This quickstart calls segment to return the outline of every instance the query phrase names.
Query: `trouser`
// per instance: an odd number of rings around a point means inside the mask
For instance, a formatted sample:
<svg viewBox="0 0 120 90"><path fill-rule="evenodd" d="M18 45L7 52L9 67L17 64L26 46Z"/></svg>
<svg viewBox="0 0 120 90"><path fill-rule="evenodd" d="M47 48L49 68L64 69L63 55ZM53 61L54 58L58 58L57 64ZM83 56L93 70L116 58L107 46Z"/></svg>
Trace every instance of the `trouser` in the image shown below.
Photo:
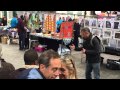
<svg viewBox="0 0 120 90"><path fill-rule="evenodd" d="M95 79L100 79L100 63L88 63L87 61L86 65L86 69L85 76L86 74L86 79L92 79L92 75L91 74L93 70L94 78Z"/></svg>
<svg viewBox="0 0 120 90"><path fill-rule="evenodd" d="M78 42L79 44L78 36L74 36L74 42L75 48L78 48Z"/></svg>
<svg viewBox="0 0 120 90"><path fill-rule="evenodd" d="M29 49L29 32L26 33L25 44L25 48Z"/></svg>
<svg viewBox="0 0 120 90"><path fill-rule="evenodd" d="M22 32L23 33L19 33L19 49L25 49L25 41L26 33Z"/></svg>

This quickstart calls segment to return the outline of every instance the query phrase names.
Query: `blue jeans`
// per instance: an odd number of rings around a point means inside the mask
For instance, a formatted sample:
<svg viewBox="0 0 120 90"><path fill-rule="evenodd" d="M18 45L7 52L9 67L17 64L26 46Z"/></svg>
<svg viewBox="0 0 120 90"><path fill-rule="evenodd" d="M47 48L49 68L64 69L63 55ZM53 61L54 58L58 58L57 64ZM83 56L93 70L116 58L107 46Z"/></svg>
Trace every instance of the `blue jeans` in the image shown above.
<svg viewBox="0 0 120 90"><path fill-rule="evenodd" d="M19 49L25 49L25 41L26 33L19 33Z"/></svg>
<svg viewBox="0 0 120 90"><path fill-rule="evenodd" d="M100 63L88 63L87 61L86 65L86 69L85 76L86 74L86 79L92 79L92 75L91 74L93 70L94 78L95 79L100 79Z"/></svg>

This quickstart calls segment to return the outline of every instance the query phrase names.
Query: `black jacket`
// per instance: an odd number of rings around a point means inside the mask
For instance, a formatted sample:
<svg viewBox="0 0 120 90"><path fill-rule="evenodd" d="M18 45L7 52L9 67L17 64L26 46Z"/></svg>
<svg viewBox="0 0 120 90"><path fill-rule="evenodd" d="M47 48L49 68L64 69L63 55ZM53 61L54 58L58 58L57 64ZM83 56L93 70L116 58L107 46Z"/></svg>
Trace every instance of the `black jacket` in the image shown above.
<svg viewBox="0 0 120 90"><path fill-rule="evenodd" d="M98 43L100 43L98 39L95 37L94 37L92 41L93 45L93 47L90 42L90 41L92 37L92 35L90 35L89 39L85 40L84 40L83 44L83 48L86 49L86 53L85 51L86 57L86 61L89 63L96 63L100 62L100 58L101 60L100 55L100 44ZM79 50L82 50L82 48L79 48Z"/></svg>
<svg viewBox="0 0 120 90"><path fill-rule="evenodd" d="M78 37L80 34L80 24L78 23L74 23L73 30L74 28L74 36Z"/></svg>

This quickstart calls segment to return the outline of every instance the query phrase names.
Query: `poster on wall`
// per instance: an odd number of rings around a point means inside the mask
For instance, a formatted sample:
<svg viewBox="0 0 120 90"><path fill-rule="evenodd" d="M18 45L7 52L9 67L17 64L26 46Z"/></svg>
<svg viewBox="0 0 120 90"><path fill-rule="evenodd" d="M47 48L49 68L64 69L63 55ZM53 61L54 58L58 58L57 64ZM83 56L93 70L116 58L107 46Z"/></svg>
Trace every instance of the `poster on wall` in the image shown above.
<svg viewBox="0 0 120 90"><path fill-rule="evenodd" d="M47 31L55 32L56 28L56 15L54 14L44 14L44 29Z"/></svg>
<svg viewBox="0 0 120 90"><path fill-rule="evenodd" d="M56 18L55 14L50 14L49 19L49 29L51 32L55 32L56 28Z"/></svg>
<svg viewBox="0 0 120 90"><path fill-rule="evenodd" d="M108 30L104 30L103 33L103 38L112 38L112 31Z"/></svg>
<svg viewBox="0 0 120 90"><path fill-rule="evenodd" d="M63 38L65 39L66 38L72 38L73 36L73 26L74 22L64 22L61 24L60 33L60 38L64 39Z"/></svg>
<svg viewBox="0 0 120 90"><path fill-rule="evenodd" d="M118 21L114 21L114 24L113 29L119 29L119 26L120 22Z"/></svg>
<svg viewBox="0 0 120 90"><path fill-rule="evenodd" d="M98 19L97 26L98 28L102 29L104 26L104 20L102 19Z"/></svg>
<svg viewBox="0 0 120 90"><path fill-rule="evenodd" d="M48 22L49 18L49 15L48 14L44 14L44 30L48 30L49 20Z"/></svg>
<svg viewBox="0 0 120 90"><path fill-rule="evenodd" d="M101 30L97 29L92 29L92 31L91 31L93 35L95 35L99 37L101 37Z"/></svg>
<svg viewBox="0 0 120 90"><path fill-rule="evenodd" d="M93 28L97 28L97 19L92 19L92 20L91 24L92 22L91 27Z"/></svg>
<svg viewBox="0 0 120 90"><path fill-rule="evenodd" d="M85 19L84 24L85 27L89 27L90 26L89 23L89 19Z"/></svg>
<svg viewBox="0 0 120 90"><path fill-rule="evenodd" d="M103 40L102 38L102 42L104 46L109 46L109 40L104 38Z"/></svg>
<svg viewBox="0 0 120 90"><path fill-rule="evenodd" d="M114 39L120 39L120 32L114 32Z"/></svg>
<svg viewBox="0 0 120 90"><path fill-rule="evenodd" d="M107 29L111 29L111 21L110 20L106 20L105 23L105 28Z"/></svg>

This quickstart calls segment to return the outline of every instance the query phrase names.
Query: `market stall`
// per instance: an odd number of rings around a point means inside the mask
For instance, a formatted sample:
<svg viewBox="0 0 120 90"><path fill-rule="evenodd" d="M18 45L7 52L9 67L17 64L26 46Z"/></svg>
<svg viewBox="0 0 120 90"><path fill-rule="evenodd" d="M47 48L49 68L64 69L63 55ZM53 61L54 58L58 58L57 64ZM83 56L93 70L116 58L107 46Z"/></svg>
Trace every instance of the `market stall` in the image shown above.
<svg viewBox="0 0 120 90"><path fill-rule="evenodd" d="M35 39L33 40L38 40L39 42L39 44L46 45L47 47L47 49L52 49L56 51L59 51L63 49L62 45L63 46L67 46L66 47L71 43L73 36L72 37L73 33L73 22L64 22L63 24L62 22L60 33L51 32L50 34L45 34L45 32L43 33L32 33L30 34L31 40Z"/></svg>

